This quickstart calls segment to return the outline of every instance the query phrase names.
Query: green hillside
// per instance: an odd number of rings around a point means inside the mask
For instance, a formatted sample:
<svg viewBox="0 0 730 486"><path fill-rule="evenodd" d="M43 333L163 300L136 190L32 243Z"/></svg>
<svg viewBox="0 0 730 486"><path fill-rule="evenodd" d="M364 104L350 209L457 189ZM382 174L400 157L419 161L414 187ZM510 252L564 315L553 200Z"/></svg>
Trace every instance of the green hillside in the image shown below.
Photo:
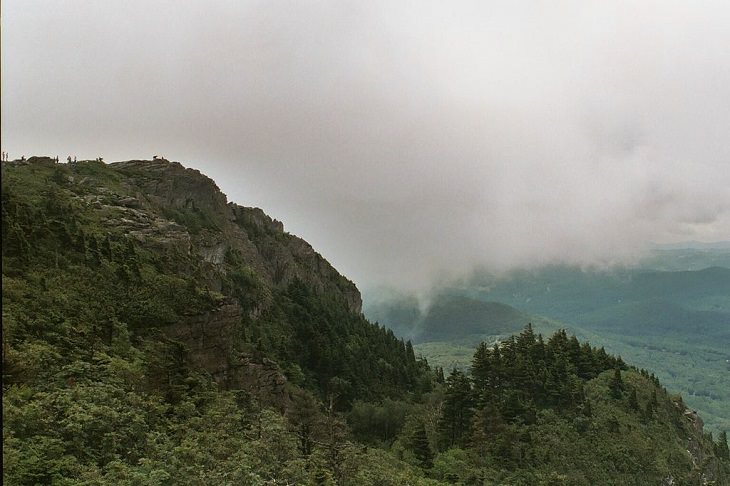
<svg viewBox="0 0 730 486"><path fill-rule="evenodd" d="M704 310L718 310L730 301L730 268L714 267L688 271L651 271L644 269L620 269L610 272L586 271L570 267L548 267L541 270L516 272L508 276L496 278L484 274L462 288L446 289L446 293L469 296L480 300L503 302L529 312L537 313L570 323L582 318L587 314L618 304L663 300L689 309Z"/></svg>
<svg viewBox="0 0 730 486"><path fill-rule="evenodd" d="M525 313L509 305L497 302L491 302L455 295L439 295L434 298L424 314L419 308L417 298L403 298L369 305L364 311L371 320L383 323L400 335L406 336L416 344L446 341L473 347L483 340L496 339L502 336L506 337L522 330L527 323L532 323L535 328L544 333L551 333L565 326L558 322L536 315Z"/></svg>
<svg viewBox="0 0 730 486"><path fill-rule="evenodd" d="M730 242L722 242L718 244L694 244L690 243L678 244L676 248L657 248L639 262L639 266L644 269L663 271L679 271L700 270L711 267L717 267L730 268Z"/></svg>
<svg viewBox="0 0 730 486"><path fill-rule="evenodd" d="M584 314L581 320L582 325L587 328L620 334L654 336L681 336L693 342L705 342L712 339L721 339L730 340L730 324L727 313L721 312L689 309L672 302L661 299L649 298L643 301L629 302L605 307L589 313Z"/></svg>
<svg viewBox="0 0 730 486"><path fill-rule="evenodd" d="M472 359L470 378L456 369L448 376L442 415L439 424L440 439L452 447L447 455L435 459L434 468L440 470L443 478L468 484L478 483L487 478L486 484L694 484L727 481L722 465L715 475L690 473L698 460L707 464L715 460L709 457L695 457L676 436L692 436L703 427L698 417L690 412L676 413L684 408L680 397L668 395L656 379L645 371L628 368L619 360L560 331L545 341L530 328L509 339L498 346L479 345ZM727 446L724 434L715 449L724 457Z"/></svg>
<svg viewBox="0 0 730 486"><path fill-rule="evenodd" d="M652 371L674 392L682 393L690 405L702 413L709 428L716 432L730 428L730 374L728 346L730 342L730 269L717 267L685 271L655 271L644 268L616 270L612 272L583 271L575 268L555 266L540 270L516 272L507 277L480 276L464 287L444 289L443 295L464 297L485 302L499 301L514 306L536 323L539 315L555 326L568 328L580 337L605 347L608 351L622 356L628 361ZM464 356L458 345L464 345L461 332L440 334L438 343L420 344L416 347L429 359L437 359L440 364L464 361L454 359L455 355ZM458 311L451 314L452 322L462 318ZM483 321L485 329L493 326L486 316ZM457 344L452 353L448 347Z"/></svg>
<svg viewBox="0 0 730 486"><path fill-rule="evenodd" d="M302 240L284 232L281 224L256 209L229 204L212 181L199 173L165 161L135 161L108 165L91 161L68 165L31 157L27 164L2 164L3 373L4 477L7 484L263 484L271 480L305 483L320 473L346 477L340 458L325 458L326 447L351 447L350 461L368 461L369 455L348 443L341 414L354 400L413 399L431 388L431 374L424 362L416 361L411 347L387 330L369 323L359 314L360 298L357 289ZM325 437L325 428L341 431Z"/></svg>
<svg viewBox="0 0 730 486"><path fill-rule="evenodd" d="M471 360L474 348L483 341L495 343L521 331L528 323L541 333L550 334L566 326L559 322L522 312L511 306L495 302L486 302L465 297L443 295L435 297L424 316L419 309L417 298L401 298L369 305L365 310L366 314L370 319L384 323L397 334L406 336L412 340L416 353L428 359L431 365L448 370L455 368L466 370ZM586 337L585 332L577 331L579 336Z"/></svg>
<svg viewBox="0 0 730 486"><path fill-rule="evenodd" d="M702 413L709 428L716 431L730 429L730 371L726 360L730 359L727 349L730 337L730 268L715 267L684 271L653 271L645 269L623 270L612 273L588 272L562 267L537 272L518 274L492 286L488 292L479 291L479 298L507 302L523 310L542 314L593 333L592 341L605 346L607 350L656 373L671 390L682 393L690 405Z"/></svg>
<svg viewBox="0 0 730 486"><path fill-rule="evenodd" d="M422 328L434 334L462 308L469 317L459 330L472 345L472 377L457 373L448 377L417 357L412 344L362 317L360 292L305 241L284 231L283 225L259 209L230 204L211 179L166 160L54 164L52 159L33 157L21 163L2 163L3 458L3 483L14 485L130 485L287 484L314 485L544 484L651 484L670 480L678 484L698 484L699 477L728 485L728 451L724 436L714 441L678 397L667 394L654 377L559 331L545 341L528 329L515 339L506 336L528 316L508 306L446 299ZM484 311L495 315L488 332L504 331L499 347L476 346ZM618 368L624 377L620 386L610 380ZM556 324L542 319L546 329Z"/></svg>
<svg viewBox="0 0 730 486"><path fill-rule="evenodd" d="M554 331L559 328L546 319L526 314L508 305L495 302L485 302L467 298L450 297L438 299L432 304L427 313L418 324L413 339L414 343L450 340L457 342L466 342L474 345L484 339L492 336L509 335L519 331L528 323L532 322L534 326L544 332Z"/></svg>

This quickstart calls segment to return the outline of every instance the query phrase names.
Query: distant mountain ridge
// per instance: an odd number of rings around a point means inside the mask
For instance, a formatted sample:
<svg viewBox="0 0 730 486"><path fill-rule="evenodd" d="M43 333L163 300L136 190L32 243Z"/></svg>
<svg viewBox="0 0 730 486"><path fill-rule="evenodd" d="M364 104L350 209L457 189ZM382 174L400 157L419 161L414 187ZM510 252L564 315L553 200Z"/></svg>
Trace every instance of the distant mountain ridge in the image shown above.
<svg viewBox="0 0 730 486"><path fill-rule="evenodd" d="M400 306L393 305L385 309L376 310L370 307L367 312L370 318L390 326L400 317L408 319L408 324L398 323L399 334L406 336L416 344L437 341L452 341L471 345L475 345L485 338L510 335L520 331L530 322L538 330L547 334L559 328L544 317L527 314L509 305L497 302L485 301L459 296L442 296L435 297L423 315L417 306L415 300L403 301Z"/></svg>
<svg viewBox="0 0 730 486"><path fill-rule="evenodd" d="M485 335L498 328L499 312L491 316L488 311L495 301L512 307L510 314L502 317L504 324L521 320L533 322L538 330L565 327L579 336L622 356L628 361L651 370L671 389L682 392L691 405L701 411L709 426L716 431L730 428L730 357L727 350L730 343L730 267L703 265L723 258L724 250L700 251L666 250L656 262L662 270L650 269L643 265L635 268L619 268L608 272L588 271L573 267L555 265L540 269L519 271L500 278L479 274L472 281L458 287L444 288L433 300L436 309L449 299L470 299L462 312L455 306L438 330L423 338L412 332L417 349L435 363L451 366L468 364L467 347L475 341L465 337L463 322L472 330L479 330L479 318ZM402 297L399 312L392 312L398 302L385 302L376 307L366 301L365 311L398 332L402 329L397 317L407 313L402 307L410 302ZM694 270L664 270L676 266L672 259L687 257L702 268ZM475 314L472 309L484 309L482 317ZM513 325L513 332L518 332L520 327Z"/></svg>
<svg viewBox="0 0 730 486"><path fill-rule="evenodd" d="M712 242L692 241L687 241L683 242L658 244L653 245L655 249L664 250L730 250L730 241L716 241Z"/></svg>
<svg viewBox="0 0 730 486"><path fill-rule="evenodd" d="M730 248L725 247L724 244L718 244L711 247L701 248L697 248L655 249L638 262L637 266L648 270L663 271L698 270L715 266L730 268Z"/></svg>

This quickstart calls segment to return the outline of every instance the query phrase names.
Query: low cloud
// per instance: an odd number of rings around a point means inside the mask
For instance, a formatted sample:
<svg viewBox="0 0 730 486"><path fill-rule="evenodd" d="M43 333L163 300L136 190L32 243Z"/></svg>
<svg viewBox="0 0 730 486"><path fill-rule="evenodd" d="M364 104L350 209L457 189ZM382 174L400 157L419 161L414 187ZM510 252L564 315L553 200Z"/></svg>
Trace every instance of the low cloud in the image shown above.
<svg viewBox="0 0 730 486"><path fill-rule="evenodd" d="M457 278L480 266L494 271L553 262L608 265L632 260L653 242L730 239L730 8L726 2L577 2L213 2L3 2L2 147L13 155L35 152L117 160L161 153L211 175L234 202L261 207L303 237L361 286L390 285L406 290L422 290L443 279Z"/></svg>

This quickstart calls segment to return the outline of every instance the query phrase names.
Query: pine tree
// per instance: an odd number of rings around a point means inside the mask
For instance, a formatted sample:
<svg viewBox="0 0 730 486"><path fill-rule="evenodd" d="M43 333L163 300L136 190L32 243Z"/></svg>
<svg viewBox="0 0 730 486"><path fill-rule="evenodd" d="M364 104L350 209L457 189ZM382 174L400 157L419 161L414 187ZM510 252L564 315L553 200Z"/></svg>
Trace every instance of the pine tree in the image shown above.
<svg viewBox="0 0 730 486"><path fill-rule="evenodd" d="M491 364L488 382L488 387L491 392L496 395L499 395L504 383L504 362L502 358L502 353L499 344L495 343L492 350Z"/></svg>
<svg viewBox="0 0 730 486"><path fill-rule="evenodd" d="M640 409L635 388L632 388L629 397L629 407L633 410L638 412Z"/></svg>
<svg viewBox="0 0 730 486"><path fill-rule="evenodd" d="M75 249L80 253L85 254L86 250L86 236L83 229L79 228L77 233L75 237Z"/></svg>
<svg viewBox="0 0 730 486"><path fill-rule="evenodd" d="M567 346L567 352L570 364L580 373L580 365L582 360L580 343L575 335L573 335L568 339Z"/></svg>
<svg viewBox="0 0 730 486"><path fill-rule="evenodd" d="M587 380L594 378L600 370L597 369L594 357L594 352L589 343L585 342L580 346L580 353L577 365L578 372L580 377Z"/></svg>
<svg viewBox="0 0 730 486"><path fill-rule="evenodd" d="M593 414L592 407L590 399L586 398L585 398L582 404L582 410L581 408L582 414L586 417L592 417Z"/></svg>
<svg viewBox="0 0 730 486"><path fill-rule="evenodd" d="M503 431L505 427L501 414L493 401L487 401L484 405L475 412L471 429L471 438L470 445L478 452L480 457L484 457Z"/></svg>
<svg viewBox="0 0 730 486"><path fill-rule="evenodd" d="M446 381L447 388L444 400L441 418L439 422L439 427L442 438L450 447L461 443L464 436L468 429L471 420L473 401L471 384L468 378L465 374L455 368Z"/></svg>
<svg viewBox="0 0 730 486"><path fill-rule="evenodd" d="M568 363L564 353L559 352L551 358L551 363L549 367L545 385L547 397L546 397L548 404L560 406L569 401L570 392L569 387L569 380Z"/></svg>
<svg viewBox="0 0 730 486"><path fill-rule="evenodd" d="M606 351L604 347L600 347L597 351L595 355L595 361L597 365L599 372L611 368L611 358Z"/></svg>
<svg viewBox="0 0 730 486"><path fill-rule="evenodd" d="M445 382L445 378L444 374L443 367L437 367L435 371L436 373L436 382L440 384L446 383Z"/></svg>
<svg viewBox="0 0 730 486"><path fill-rule="evenodd" d="M127 238L123 254L122 263L128 268L128 272L130 276L134 276L137 280L141 280L141 274L139 266L139 257L138 257L134 241L132 238Z"/></svg>
<svg viewBox="0 0 730 486"><path fill-rule="evenodd" d="M97 239L94 235L90 235L88 239L88 247L89 261L93 264L98 266L101 262L101 254Z"/></svg>
<svg viewBox="0 0 730 486"><path fill-rule="evenodd" d="M659 403L657 397L656 390L653 390L652 393L651 399L651 403L654 409L656 410L658 407Z"/></svg>
<svg viewBox="0 0 730 486"><path fill-rule="evenodd" d="M644 409L642 419L643 417L644 422L648 423L649 422L653 419L654 415L654 407L652 402L651 400L646 403L646 404Z"/></svg>
<svg viewBox="0 0 730 486"><path fill-rule="evenodd" d="M504 398L501 409L504 416L508 421L513 421L523 414L524 410L520 398L520 394L518 390L511 389L504 394L506 395Z"/></svg>
<svg viewBox="0 0 730 486"><path fill-rule="evenodd" d="M411 444L414 454L423 467L427 469L432 467L433 461L433 454L430 447L424 424L420 422L414 431L410 439Z"/></svg>
<svg viewBox="0 0 730 486"><path fill-rule="evenodd" d="M609 382L609 389L613 398L618 399L622 398L624 386L621 374L620 368L615 368L613 376Z"/></svg>
<svg viewBox="0 0 730 486"><path fill-rule="evenodd" d="M305 457L310 455L314 449L315 436L319 431L320 422L321 416L320 416L318 403L315 397L308 392L303 392L294 396L291 409L287 413L287 417L298 440L299 451Z"/></svg>
<svg viewBox="0 0 730 486"><path fill-rule="evenodd" d="M518 336L516 342L519 350L527 352L535 344L536 338L531 322L526 327Z"/></svg>
<svg viewBox="0 0 730 486"><path fill-rule="evenodd" d="M512 367L513 380L513 387L517 388L525 398L531 394L535 387L534 384L535 380L534 377L537 373L531 361L529 361L528 356L529 350L519 350Z"/></svg>
<svg viewBox="0 0 730 486"><path fill-rule="evenodd" d="M405 346L407 359L410 361L415 361L415 355L414 351L413 346L410 340L408 340Z"/></svg>
<svg viewBox="0 0 730 486"><path fill-rule="evenodd" d="M545 345L542 334L538 334L534 344L531 349L530 355L533 363L539 368L544 368L545 364Z"/></svg>
<svg viewBox="0 0 730 486"><path fill-rule="evenodd" d="M489 382L491 368L490 363L490 351L485 342L481 342L476 349L472 362L471 371L472 382L473 382L475 392L478 396L482 396L487 390Z"/></svg>
<svg viewBox="0 0 730 486"><path fill-rule="evenodd" d="M102 243L101 249L103 254L109 261L113 261L113 253L111 245L111 243L109 235L108 236L107 234Z"/></svg>
<svg viewBox="0 0 730 486"><path fill-rule="evenodd" d="M331 472L323 467L319 467L314 473L313 478L313 484L317 486L334 486L337 484L333 478Z"/></svg>

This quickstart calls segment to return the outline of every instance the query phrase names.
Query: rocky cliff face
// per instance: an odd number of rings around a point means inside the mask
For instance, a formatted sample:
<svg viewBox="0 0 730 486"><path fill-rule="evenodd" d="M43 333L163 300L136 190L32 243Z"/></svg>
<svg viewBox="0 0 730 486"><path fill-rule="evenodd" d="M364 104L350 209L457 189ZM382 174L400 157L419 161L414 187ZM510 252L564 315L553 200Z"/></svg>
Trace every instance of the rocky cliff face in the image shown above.
<svg viewBox="0 0 730 486"><path fill-rule="evenodd" d="M718 484L717 482L721 476L721 466L715 456L708 451L703 443L704 432L704 422L695 410L687 409L683 403L675 401L674 405L683 418L682 423L687 448L687 452L690 456L693 468L697 473L700 484L707 485Z"/></svg>
<svg viewBox="0 0 730 486"><path fill-rule="evenodd" d="M48 282L71 281L54 290L65 297L52 305L77 302L72 310L48 311L49 316L26 318L27 301L37 302L40 297L16 294L17 312L25 321L18 328L33 327L35 322L54 322L58 315L68 316L70 322L64 331L89 326L83 337L93 343L81 349L113 346L126 339L150 352L148 385L175 397L182 383L173 383L181 374L205 372L223 388L248 389L257 396L270 397L275 406L286 402L287 390L300 386L325 394L335 382L343 405L357 398L396 395L405 384L427 386L424 369L393 334L366 321L361 312L361 297L355 285L340 274L305 241L286 232L283 225L259 209L230 203L212 180L196 171L165 160L135 160L106 164L99 160L60 164L49 158L32 158L25 161L3 163L3 275L17 279L17 286L30 285L44 295L53 293ZM378 372L359 364L371 359L377 363ZM19 330L16 342L24 342ZM85 306L93 309L83 315Z"/></svg>
<svg viewBox="0 0 730 486"><path fill-rule="evenodd" d="M226 272L226 257L232 258L252 268L267 285L284 288L297 278L316 292L340 296L352 312L360 314L362 303L361 296L355 285L340 274L304 240L285 232L282 223L269 217L259 208L244 207L227 201L226 197L212 180L196 170L185 168L180 163L161 160L149 161L136 160L109 164L110 169L124 176L122 183L134 196L117 198L118 209L126 215L126 219L137 222L129 232L142 242L152 246L172 246L198 259L208 267L207 275L211 289L220 290L222 274ZM113 223L129 224L126 220Z"/></svg>
<svg viewBox="0 0 730 486"><path fill-rule="evenodd" d="M177 269L184 272L197 272L211 291L222 291L227 274L245 268L260 287L250 307L244 308L238 300L229 296L223 298L215 308L201 314L191 315L163 329L165 335L184 344L192 364L207 371L221 386L248 389L267 401L283 406L289 401L285 378L274 361L240 352L234 344L239 340L244 320L256 320L272 303L273 289L284 289L297 279L314 292L338 299L354 313L361 313L361 296L354 284L340 274L304 240L286 233L282 223L269 217L262 210L230 203L214 182L196 170L186 168L177 162L136 160L108 164L107 168L117 177L114 184L97 185L91 180L78 179L72 182L94 187L83 196L86 204L91 206L100 214L104 225L133 237L140 245L158 253L181 255L189 268Z"/></svg>
<svg viewBox="0 0 730 486"><path fill-rule="evenodd" d="M148 254L147 260L157 266L157 272L184 277L194 288L191 293L207 292L211 305L204 310L192 305L190 312L182 302L182 315L171 321L154 323L166 338L183 345L187 359L194 368L206 370L222 388L245 388L281 406L287 402L286 379L275 362L252 350L256 342L251 336L257 326L265 331L271 322L291 327L277 307L293 282L301 282L308 292L324 297L352 314L361 315L361 296L355 285L340 274L304 240L286 232L282 223L269 217L262 210L230 203L214 182L200 172L166 160L136 160L106 164L100 161L59 164L47 157L36 157L23 161L7 163L27 175L22 184L37 184L32 189L45 194L51 181L54 189L73 202L76 222L70 239L85 252L99 252L98 243L106 239L108 246L115 246L119 258L129 258L119 250L129 244ZM95 251L84 240L93 234Z"/></svg>
<svg viewBox="0 0 730 486"><path fill-rule="evenodd" d="M238 335L243 317L243 310L235 299L225 298L215 308L200 314L188 316L180 321L163 329L163 333L168 337L185 345L188 358L196 368L205 369L222 389L246 389L259 399L283 409L287 408L291 401L290 390L287 386L287 380L276 362L266 358L236 351L231 345Z"/></svg>

